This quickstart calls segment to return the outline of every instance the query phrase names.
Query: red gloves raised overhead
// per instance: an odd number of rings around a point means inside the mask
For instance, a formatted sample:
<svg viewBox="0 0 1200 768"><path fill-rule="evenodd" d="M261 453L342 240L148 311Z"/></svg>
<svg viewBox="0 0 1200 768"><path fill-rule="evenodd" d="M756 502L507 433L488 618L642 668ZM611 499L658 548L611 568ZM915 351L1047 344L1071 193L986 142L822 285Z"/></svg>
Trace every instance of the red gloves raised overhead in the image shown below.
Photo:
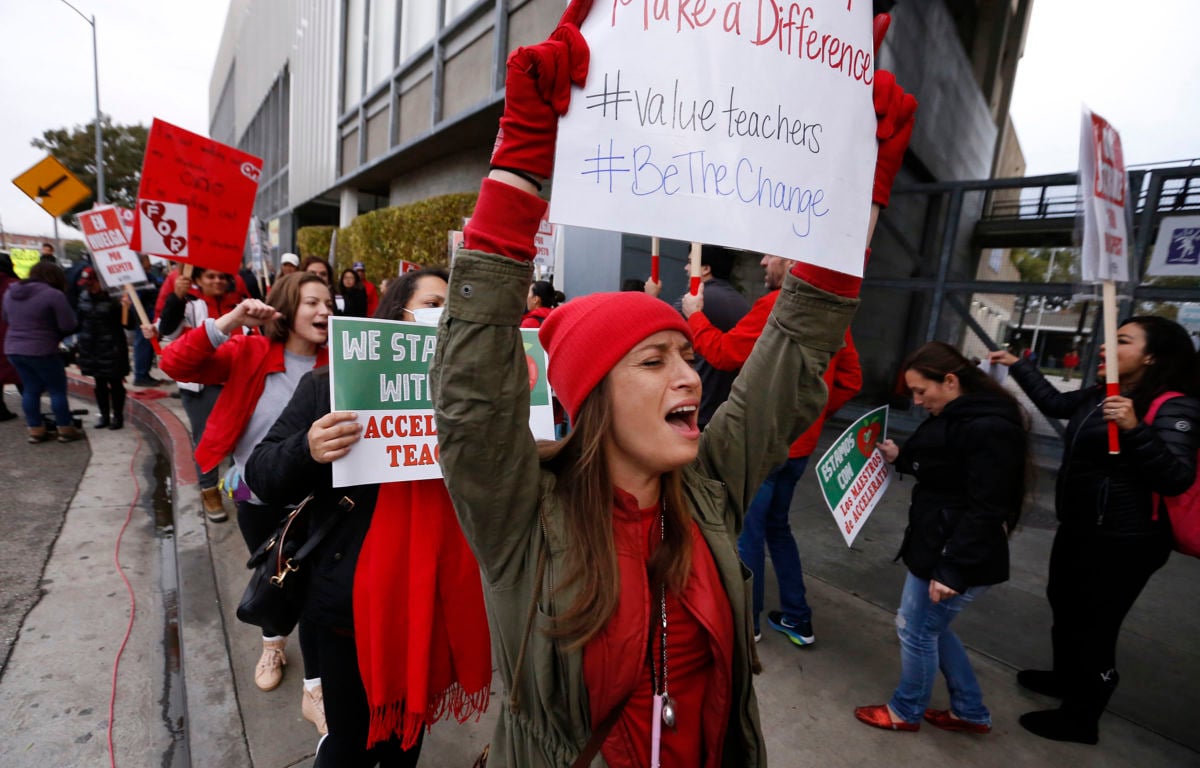
<svg viewBox="0 0 1200 768"><path fill-rule="evenodd" d="M505 105L491 161L491 168L511 171L535 181L549 177L552 171L558 120L568 109L572 84L583 86L586 79L589 62L589 49L578 27L590 9L593 0L575 0L566 10L559 25L546 41L536 45L518 48L508 57Z"/></svg>
<svg viewBox="0 0 1200 768"><path fill-rule="evenodd" d="M889 204L891 189L896 175L900 167L912 134L915 114L918 104L917 100L898 85L892 72L881 70L875 73L873 101L878 120L876 134L879 144L872 198L873 203L885 207Z"/></svg>

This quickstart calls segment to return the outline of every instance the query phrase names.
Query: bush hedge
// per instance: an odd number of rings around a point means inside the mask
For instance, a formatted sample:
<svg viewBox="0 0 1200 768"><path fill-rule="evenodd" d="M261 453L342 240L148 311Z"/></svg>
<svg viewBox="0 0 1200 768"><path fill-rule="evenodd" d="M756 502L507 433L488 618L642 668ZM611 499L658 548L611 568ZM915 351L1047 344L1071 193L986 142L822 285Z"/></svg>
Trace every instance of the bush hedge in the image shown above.
<svg viewBox="0 0 1200 768"><path fill-rule="evenodd" d="M400 259L431 266L438 266L447 264L448 231L462 229L462 220L473 211L477 197L477 192L441 195L406 205L381 209L357 216L348 227L337 229L336 261L335 268L338 274L356 261L364 262L368 277L374 281L397 274ZM302 227L297 232L297 245L302 258L312 255L327 257L330 239L335 228L325 227Z"/></svg>

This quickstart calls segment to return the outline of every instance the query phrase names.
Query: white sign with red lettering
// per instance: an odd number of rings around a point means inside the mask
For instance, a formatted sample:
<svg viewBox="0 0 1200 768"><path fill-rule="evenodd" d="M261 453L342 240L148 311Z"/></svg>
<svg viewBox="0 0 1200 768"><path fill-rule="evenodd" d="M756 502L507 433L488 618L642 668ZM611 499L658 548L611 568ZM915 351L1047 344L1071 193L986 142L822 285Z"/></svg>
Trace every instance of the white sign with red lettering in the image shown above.
<svg viewBox="0 0 1200 768"><path fill-rule="evenodd" d="M1128 183L1119 133L1106 120L1085 107L1082 115L1079 182L1082 199L1084 230L1081 257L1082 280L1086 282L1107 281L1128 281L1128 234L1125 212Z"/></svg>
<svg viewBox="0 0 1200 768"><path fill-rule="evenodd" d="M119 210L112 206L101 206L81 214L78 220L95 267L104 286L113 287L147 282L147 278L137 255L129 249L126 234L123 229Z"/></svg>
<svg viewBox="0 0 1200 768"><path fill-rule="evenodd" d="M595 5L580 29L591 50L586 86L572 90L569 112L559 121L550 216L556 223L628 232L778 254L861 276L877 148L872 100L875 66L871 3L842 0L811 0L807 3L616 0Z"/></svg>

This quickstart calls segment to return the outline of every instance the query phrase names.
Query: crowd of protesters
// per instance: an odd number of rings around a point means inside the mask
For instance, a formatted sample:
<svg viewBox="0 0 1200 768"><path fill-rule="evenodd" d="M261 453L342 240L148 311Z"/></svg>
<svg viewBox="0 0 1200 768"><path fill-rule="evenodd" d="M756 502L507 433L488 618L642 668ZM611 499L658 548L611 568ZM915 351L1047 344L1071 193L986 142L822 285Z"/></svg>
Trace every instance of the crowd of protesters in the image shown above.
<svg viewBox="0 0 1200 768"><path fill-rule="evenodd" d="M452 272L428 268L405 273L379 291L358 260L339 273L327 259L284 253L273 285L212 269L174 270L145 296L155 319L127 342L129 297L106 292L91 265L67 275L49 258L20 280L0 254L0 421L17 418L3 403L3 385L18 385L29 443L80 439L67 399L62 340L75 333L79 370L94 380L98 428L120 429L125 422L126 380L152 388L150 344L163 344L159 368L176 382L190 428L203 510L211 524L228 520L230 497L248 552L259 550L293 508L311 509L307 530L328 530L305 564L308 590L298 629L304 679L301 712L320 732L316 766L416 765L426 729L444 717L475 718L488 708L494 668L505 695L487 763L494 766L583 766L599 755L610 766L760 766L768 763L754 686L763 621L801 648L816 641L789 510L824 423L862 388L862 371L850 329L862 279L775 255L761 255L765 295L750 304L730 281L739 252L705 245L698 289L669 305L656 280L568 300L550 281L533 279L534 239L547 205L537 193L551 175L558 118L587 72L588 53L572 3L551 39L510 56L501 134ZM1022 727L1044 738L1092 744L1117 681L1116 636L1129 608L1172 549L1172 530L1157 500L1189 489L1195 478L1200 409L1196 354L1185 330L1162 317L1134 317L1121 326L1109 365L1118 365L1121 395L1105 395L1100 386L1059 393L1028 358L992 353L1044 415L1069 420L1056 500L1059 525L1050 559L1052 668L1019 672L1019 685L1063 700L1060 708L1022 715ZM950 626L959 613L1009 576L1009 540L1026 500L1029 418L1011 392L946 343L930 342L913 351L900 367L906 391L929 415L902 445L885 439L878 449L895 470L916 479L900 554L907 570L899 601L900 680L887 703L856 708L861 723L890 731L918 731L923 722L945 730L986 735L993 721L966 652ZM333 488L331 467L363 436L355 414L331 410L327 344L334 314L437 325L439 338L430 377L444 479ZM878 146L868 243L913 131L917 102L882 70L874 80ZM536 442L528 430L528 384L520 328L535 328L549 356L548 377L565 427L557 440ZM269 692L283 680L289 626L264 626L254 683ZM780 588L778 611L763 605L767 550ZM949 709L928 709L939 669L950 691ZM1122 453L1107 455L1108 424L1120 430ZM43 393L50 396L54 430L40 410ZM876 45L887 31L887 17L878 17Z"/></svg>

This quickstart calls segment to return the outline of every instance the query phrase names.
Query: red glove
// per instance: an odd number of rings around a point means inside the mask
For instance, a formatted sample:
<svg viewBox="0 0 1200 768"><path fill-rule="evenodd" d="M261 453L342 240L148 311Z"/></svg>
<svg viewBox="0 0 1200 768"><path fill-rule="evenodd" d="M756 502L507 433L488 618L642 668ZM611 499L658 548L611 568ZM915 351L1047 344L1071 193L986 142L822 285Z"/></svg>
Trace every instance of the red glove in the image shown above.
<svg viewBox="0 0 1200 768"><path fill-rule="evenodd" d="M884 208L889 204L891 190L895 177L901 165L912 134L915 114L918 104L916 99L897 84L894 75L888 71L880 70L875 73L873 101L878 120L876 133L879 143L873 190L872 201Z"/></svg>
<svg viewBox="0 0 1200 768"><path fill-rule="evenodd" d="M566 10L559 25L546 41L537 45L518 48L508 57L505 105L491 161L491 168L512 171L519 175L548 178L552 171L558 120L568 109L572 84L583 86L586 79L589 62L589 48L578 28L590 9L593 0L575 0Z"/></svg>

